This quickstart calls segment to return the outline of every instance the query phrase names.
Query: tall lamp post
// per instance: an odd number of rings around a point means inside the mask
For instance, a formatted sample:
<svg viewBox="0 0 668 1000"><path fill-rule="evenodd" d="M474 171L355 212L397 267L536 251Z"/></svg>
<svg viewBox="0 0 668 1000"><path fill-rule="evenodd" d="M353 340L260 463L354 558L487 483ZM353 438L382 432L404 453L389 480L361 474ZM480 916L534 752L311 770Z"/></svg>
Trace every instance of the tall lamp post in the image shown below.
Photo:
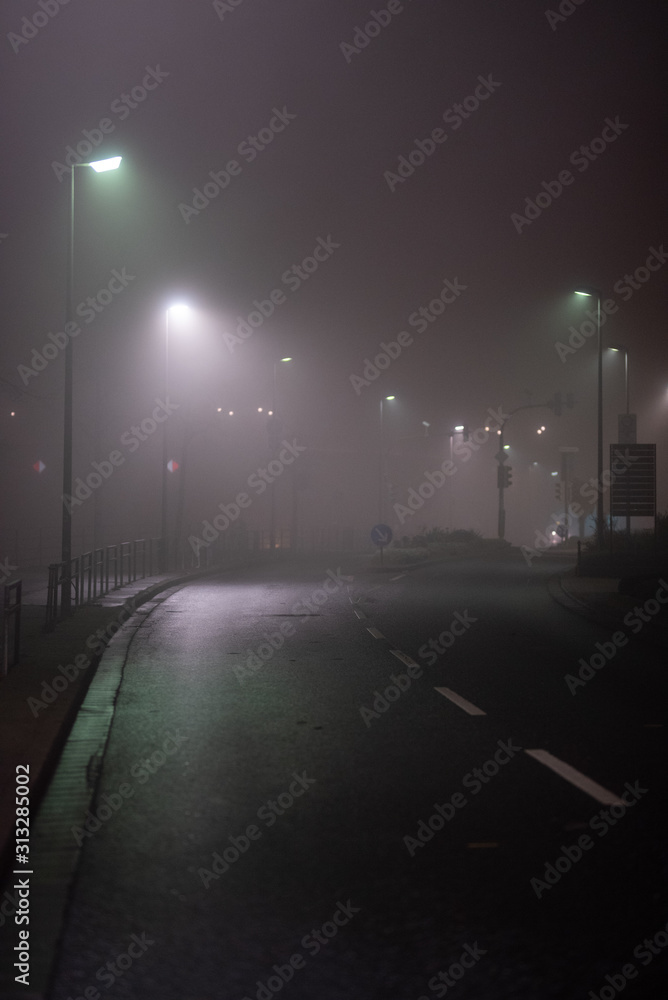
<svg viewBox="0 0 668 1000"><path fill-rule="evenodd" d="M383 519L384 505L384 484L385 472L384 449L384 401L391 401L396 398L392 395L380 398L379 449L379 471L378 494L378 524L384 523Z"/></svg>
<svg viewBox="0 0 668 1000"><path fill-rule="evenodd" d="M71 588L72 578L72 518L71 509L65 501L65 497L70 497L72 490L73 369L73 349L71 331L73 327L74 245L75 172L78 167L90 167L98 173L117 169L121 162L122 157L118 156L102 160L72 165L71 169L69 225L68 230L66 284L66 317L65 332L68 338L64 350L65 356L64 412L63 458L63 495L61 557L62 568L61 589L61 613L64 617L70 613L72 600Z"/></svg>
<svg viewBox="0 0 668 1000"><path fill-rule="evenodd" d="M452 469L453 461L453 441L455 434L464 434L466 430L466 425L458 424L450 431L446 432L449 439L449 454L450 466ZM449 514L450 530L454 530L454 493L452 479L449 482Z"/></svg>
<svg viewBox="0 0 668 1000"><path fill-rule="evenodd" d="M167 501L168 445L167 432L167 419L162 423L162 464L161 487L161 541L159 567L160 573L166 573L169 567ZM190 311L190 306L184 303L174 303L165 309L165 354L164 385L165 403L168 403L169 389L169 350L170 316L186 316Z"/></svg>
<svg viewBox="0 0 668 1000"><path fill-rule="evenodd" d="M620 434L618 437L619 442L628 442L632 439L635 444L635 427L632 431L629 426L630 410L629 383L629 366L628 349L623 346L616 345L609 348L612 352L623 352L624 356L625 390L625 400L626 398L625 412L627 420L627 424L624 437ZM627 537L631 535L631 517L627 508L626 521L625 526Z"/></svg>
<svg viewBox="0 0 668 1000"><path fill-rule="evenodd" d="M281 426L277 416L277 373L278 365L291 362L293 359L290 357L284 357L274 362L273 366L272 387L272 411L269 417L273 423L273 427L277 429L278 433L270 434L270 438L269 443L271 452L278 446L278 436ZM270 522L269 543L271 552L274 553L276 545L276 529L277 481L275 478L271 483L270 498Z"/></svg>
<svg viewBox="0 0 668 1000"><path fill-rule="evenodd" d="M625 388L626 409L625 410L626 415L628 416L630 412L629 403L629 369L628 348L621 346L610 346L609 349L614 352L623 352L624 356Z"/></svg>
<svg viewBox="0 0 668 1000"><path fill-rule="evenodd" d="M603 463L603 374L601 328L601 294L599 289L584 286L575 289L575 294L588 297L596 298L597 304L596 318L597 332L597 483L596 526L597 548L603 549L604 510L602 489Z"/></svg>

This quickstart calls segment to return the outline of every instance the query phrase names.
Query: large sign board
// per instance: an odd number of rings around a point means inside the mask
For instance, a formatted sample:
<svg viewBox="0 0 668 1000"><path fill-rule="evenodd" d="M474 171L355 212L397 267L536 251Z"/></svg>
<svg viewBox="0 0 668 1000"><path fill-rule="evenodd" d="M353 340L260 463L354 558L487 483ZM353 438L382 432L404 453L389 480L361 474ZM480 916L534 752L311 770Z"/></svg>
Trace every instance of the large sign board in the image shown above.
<svg viewBox="0 0 668 1000"><path fill-rule="evenodd" d="M612 517L639 516L654 517L656 513L656 444L611 444L610 449L610 469L612 473L610 511Z"/></svg>

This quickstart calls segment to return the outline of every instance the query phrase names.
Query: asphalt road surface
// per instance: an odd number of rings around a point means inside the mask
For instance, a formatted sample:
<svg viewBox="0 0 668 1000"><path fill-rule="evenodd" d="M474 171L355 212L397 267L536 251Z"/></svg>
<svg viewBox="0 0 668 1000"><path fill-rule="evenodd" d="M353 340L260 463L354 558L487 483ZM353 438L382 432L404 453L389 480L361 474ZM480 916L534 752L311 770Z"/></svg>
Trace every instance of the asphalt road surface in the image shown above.
<svg viewBox="0 0 668 1000"><path fill-rule="evenodd" d="M665 996L668 912L666 902L665 654L657 643L661 614L637 630L619 622L628 642L617 648L608 630L569 612L548 594L547 579L558 567L546 557L528 570L520 555L346 578L337 564L282 566L186 585L141 619L130 649L92 811L103 818L81 834L82 850L52 987L52 999L237 1000L439 997L529 1000L600 997L657 998ZM584 683L566 682L597 652L606 662Z"/></svg>

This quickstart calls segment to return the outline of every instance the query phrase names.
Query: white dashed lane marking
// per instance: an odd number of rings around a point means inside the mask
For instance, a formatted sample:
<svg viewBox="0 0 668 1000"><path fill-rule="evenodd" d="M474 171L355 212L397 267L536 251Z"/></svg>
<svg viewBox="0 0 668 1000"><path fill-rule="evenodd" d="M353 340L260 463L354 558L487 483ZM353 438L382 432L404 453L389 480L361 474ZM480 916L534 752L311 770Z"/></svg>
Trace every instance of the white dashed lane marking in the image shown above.
<svg viewBox="0 0 668 1000"><path fill-rule="evenodd" d="M366 616L362 611L355 607L353 607L353 610L355 614L359 620L366 620Z"/></svg>
<svg viewBox="0 0 668 1000"><path fill-rule="evenodd" d="M385 639L384 635L377 629L373 627L367 627L367 631L376 639Z"/></svg>
<svg viewBox="0 0 668 1000"><path fill-rule="evenodd" d="M405 665L409 667L413 666L419 668L419 664L416 663L411 657L399 650L394 650L394 649L390 652L397 658Z"/></svg>
<svg viewBox="0 0 668 1000"><path fill-rule="evenodd" d="M445 687L438 687L434 689L440 693L469 714L475 716L485 716L487 713L482 710L450 689Z"/></svg>
<svg viewBox="0 0 668 1000"><path fill-rule="evenodd" d="M524 752L552 770L566 780L599 802L604 805L626 805L619 797L563 761L543 749L531 749Z"/></svg>

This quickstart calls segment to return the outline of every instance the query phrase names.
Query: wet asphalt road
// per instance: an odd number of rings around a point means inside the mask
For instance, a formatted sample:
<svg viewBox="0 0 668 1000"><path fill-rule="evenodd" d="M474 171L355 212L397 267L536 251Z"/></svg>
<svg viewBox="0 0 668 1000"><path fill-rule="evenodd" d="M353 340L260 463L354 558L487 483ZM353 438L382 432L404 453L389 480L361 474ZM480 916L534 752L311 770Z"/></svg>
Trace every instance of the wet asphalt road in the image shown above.
<svg viewBox="0 0 668 1000"><path fill-rule="evenodd" d="M640 944L666 929L665 767L665 654L651 641L662 621L647 625L599 671L573 695L565 681L612 633L569 612L550 598L545 581L559 567L546 558L529 572L517 555L503 559L465 561L344 580L336 563L276 567L185 586L137 621L92 811L111 801L117 807L84 842L51 993L54 1000L95 996L141 1000L234 1000L244 998L402 998L439 997L532 1000L597 996L632 962L637 976L621 979L631 998L664 996L665 951ZM524 751L544 750L632 805L614 811Z"/></svg>

